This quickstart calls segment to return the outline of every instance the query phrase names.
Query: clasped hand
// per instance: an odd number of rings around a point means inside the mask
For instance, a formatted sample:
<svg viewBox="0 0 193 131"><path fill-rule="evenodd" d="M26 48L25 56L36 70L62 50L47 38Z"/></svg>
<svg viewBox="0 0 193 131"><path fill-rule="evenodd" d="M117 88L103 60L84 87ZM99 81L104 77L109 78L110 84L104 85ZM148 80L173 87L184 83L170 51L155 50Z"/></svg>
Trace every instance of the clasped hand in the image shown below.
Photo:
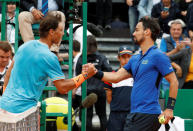
<svg viewBox="0 0 193 131"><path fill-rule="evenodd" d="M97 73L97 69L95 68L94 64L89 63L82 66L82 75L83 73L85 77L86 74L86 79L87 79L91 77Z"/></svg>

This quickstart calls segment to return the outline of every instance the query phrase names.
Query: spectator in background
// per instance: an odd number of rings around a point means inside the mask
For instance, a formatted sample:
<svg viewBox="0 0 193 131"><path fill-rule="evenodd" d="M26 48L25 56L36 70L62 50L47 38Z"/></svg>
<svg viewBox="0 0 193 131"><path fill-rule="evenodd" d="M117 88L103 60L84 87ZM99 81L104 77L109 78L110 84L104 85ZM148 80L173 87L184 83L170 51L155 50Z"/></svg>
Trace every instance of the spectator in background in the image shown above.
<svg viewBox="0 0 193 131"><path fill-rule="evenodd" d="M94 77L91 78L87 80L87 95L91 94L89 93L93 93L97 94L98 97L97 101L94 106L95 106L95 110L97 115L99 116L100 122L100 131L106 131L107 118L106 113L106 96L104 88L104 82ZM111 72L112 70L106 57L101 54L97 51L97 42L95 38L96 37L89 35L91 36L87 36L87 61L88 63L92 63L94 64L96 69L100 70L107 71ZM87 131L92 131L92 124L93 110L93 106L87 109ZM81 73L82 69L82 56L80 56L77 63L76 70L77 75Z"/></svg>
<svg viewBox="0 0 193 131"><path fill-rule="evenodd" d="M153 0L153 5L154 5L160 2L162 0Z"/></svg>
<svg viewBox="0 0 193 131"><path fill-rule="evenodd" d="M179 64L182 68L182 73L183 71L182 77L178 77L179 84L179 88L186 89L193 89L193 39L191 42L190 39L187 39L187 40L182 43L186 45L187 45L191 48L184 48L179 51L180 50L174 49L176 50L175 54L169 56L172 61L176 60L180 61L180 64Z"/></svg>
<svg viewBox="0 0 193 131"><path fill-rule="evenodd" d="M170 29L168 25L169 21L176 19L180 16L180 11L177 4L171 0L161 0L159 3L153 6L151 14L152 17L158 19L160 27L161 27L163 33L169 34L169 31Z"/></svg>
<svg viewBox="0 0 193 131"><path fill-rule="evenodd" d="M115 29L127 29L128 27L128 23L122 21L119 16L115 16L115 17L112 22L111 25L112 28Z"/></svg>
<svg viewBox="0 0 193 131"><path fill-rule="evenodd" d="M181 20L179 19L175 19L177 20L173 20L168 23L168 24L170 27L170 36L168 36L164 38L162 38L160 46L161 51L165 52L167 54L165 55L170 55L174 50L179 43L184 39L182 32L183 32L183 27L185 27L185 23ZM180 61L179 59L175 59L177 60L173 61L172 65L176 70L177 77L181 77L183 72L182 71L182 67L180 65ZM162 90L164 91L168 90L170 85L169 86L169 82L165 79L163 78L161 86Z"/></svg>
<svg viewBox="0 0 193 131"><path fill-rule="evenodd" d="M189 36L192 40L193 38L193 29L191 30L189 30Z"/></svg>
<svg viewBox="0 0 193 131"><path fill-rule="evenodd" d="M77 62L81 54L80 51L80 44L77 40L73 40L73 58L74 56L73 63L73 67L74 73L73 71L73 76L76 76L77 72L76 74L76 68ZM79 107L81 100L81 85L79 88L73 89L72 93L73 103L73 107L75 110L78 106Z"/></svg>
<svg viewBox="0 0 193 131"><path fill-rule="evenodd" d="M30 40L34 40L34 37L32 29L32 24L39 23L44 17L47 13L48 10L51 13L55 14L56 12L61 14L62 16L63 21L65 24L65 17L63 11L64 13L64 4L62 0L48 0L47 8L49 9L44 11L46 12L42 12L43 9L47 7L42 8L42 0L21 0L20 2L20 6L23 11L20 13L18 19L19 23L19 27L22 38L24 42L26 42ZM60 43L56 43L54 44L58 44ZM59 48L58 49L59 51Z"/></svg>
<svg viewBox="0 0 193 131"><path fill-rule="evenodd" d="M107 100L110 105L110 113L108 122L107 127L107 131L123 131L123 130L125 123L127 114L130 113L130 98L131 92L133 85L133 78L129 78L116 83L112 83L112 86L108 85L110 84L105 85L106 94ZM121 46L118 51L118 59L120 63L120 68L121 68L126 64L127 64L133 53L130 47L128 46Z"/></svg>
<svg viewBox="0 0 193 131"><path fill-rule="evenodd" d="M74 69L73 76L77 75L76 74L75 69L76 69L76 65L79 57L81 55L80 48L80 44L77 40L73 40L73 71Z"/></svg>
<svg viewBox="0 0 193 131"><path fill-rule="evenodd" d="M181 18L186 24L187 20L186 17L188 8L189 6L192 2L192 0L180 0L178 4L179 6L179 8L181 12Z"/></svg>
<svg viewBox="0 0 193 131"><path fill-rule="evenodd" d="M139 20L143 17L151 17L151 11L153 7L153 0L140 0L139 4L138 5L138 9L137 7L139 14Z"/></svg>
<svg viewBox="0 0 193 131"><path fill-rule="evenodd" d="M73 57L74 55L73 64L74 64L73 67L74 71L73 74L74 76L78 73L76 73L76 68L77 62L82 53L83 45L83 27L82 22L78 23L77 21L74 25L73 23ZM80 104L82 99L81 96L81 85L80 87L73 90L72 91L72 95L73 101L72 105L75 110ZM103 34L102 30L97 27L97 26L93 24L88 22L87 25L87 36L92 35L92 34L96 36L99 36ZM78 129L78 125L77 127L76 122L73 127L73 131L77 131ZM69 33L69 28L68 31Z"/></svg>
<svg viewBox="0 0 193 131"><path fill-rule="evenodd" d="M101 29L103 29L103 23L106 30L110 30L111 29L111 25L110 25L112 18L112 0L97 0L96 3L96 11L97 23L97 27Z"/></svg>
<svg viewBox="0 0 193 131"><path fill-rule="evenodd" d="M83 47L83 24L81 19L79 18L80 19L75 21L77 22L73 23L73 40L77 40L75 41L79 42L80 46L80 53L82 53ZM101 36L103 33L103 31L94 24L92 23L87 22L87 36L89 35L93 35L97 37ZM60 53L59 56L61 58L66 58L68 57L68 53ZM68 27L67 33L69 33L69 29Z"/></svg>
<svg viewBox="0 0 193 131"><path fill-rule="evenodd" d="M77 40L80 44L80 51L82 54L83 44L83 25L81 24L73 24L73 40ZM87 31L87 36L89 35L93 35L92 34L88 29ZM69 28L68 31L69 33Z"/></svg>
<svg viewBox="0 0 193 131"><path fill-rule="evenodd" d="M16 3L14 2L7 2L7 10L6 25L6 32L3 33L6 33L6 38L9 43L14 47L15 39L15 15ZM2 16L0 13L0 21L2 20Z"/></svg>
<svg viewBox="0 0 193 131"><path fill-rule="evenodd" d="M184 39L182 32L183 34L183 28L186 26L184 22L180 19L175 19L177 20L173 20L168 23L168 24L170 27L170 35L167 37L162 38L160 46L160 48L162 51L167 53L168 55L175 47L176 49L177 43L178 43L182 40Z"/></svg>
<svg viewBox="0 0 193 131"><path fill-rule="evenodd" d="M6 73L8 69L11 64L12 49L9 43L7 42L0 41L0 97L2 94L3 90L4 78Z"/></svg>
<svg viewBox="0 0 193 131"><path fill-rule="evenodd" d="M187 19L188 33L190 38L193 39L193 3L191 3L188 8L187 13Z"/></svg>
<svg viewBox="0 0 193 131"><path fill-rule="evenodd" d="M78 59L80 56L81 55L80 50L80 44L77 40L73 40L73 58L74 56L73 61L73 77L76 76L76 66ZM73 109L75 109L79 107L81 103L82 98L81 95L81 86L80 86L77 88L72 90L72 105ZM78 131L79 129L77 123L76 125L76 121L75 124L73 126L73 131Z"/></svg>
<svg viewBox="0 0 193 131"><path fill-rule="evenodd" d="M140 0L126 0L127 5L129 6L128 13L128 19L130 32L131 36L134 31L136 25L138 21L138 18L139 14L137 8L138 4Z"/></svg>
<svg viewBox="0 0 193 131"><path fill-rule="evenodd" d="M81 18L80 20L75 22L74 24L73 22L73 40L77 40L80 44L80 52L82 52L83 46L83 24ZM95 24L87 22L87 36L89 35L93 35L97 37L101 36L103 33L103 31L99 28ZM69 34L69 27L67 31Z"/></svg>

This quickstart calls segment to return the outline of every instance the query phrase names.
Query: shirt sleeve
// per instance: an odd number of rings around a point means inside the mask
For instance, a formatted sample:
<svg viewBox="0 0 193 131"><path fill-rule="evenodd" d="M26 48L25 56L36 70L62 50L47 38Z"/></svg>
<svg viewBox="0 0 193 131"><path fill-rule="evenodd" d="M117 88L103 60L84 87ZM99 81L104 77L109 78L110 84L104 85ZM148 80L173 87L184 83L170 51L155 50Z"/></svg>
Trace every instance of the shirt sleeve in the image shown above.
<svg viewBox="0 0 193 131"><path fill-rule="evenodd" d="M158 70L162 75L163 76L164 76L174 71L169 59L168 56L167 56L164 54L160 52L160 55L156 55L156 57L155 61L156 67Z"/></svg>
<svg viewBox="0 0 193 131"><path fill-rule="evenodd" d="M61 79L65 79L65 77L61 69L57 56L54 54L50 55L49 55L45 57L44 57L42 62L43 62L44 67L41 67L45 69L46 73L51 80L53 81Z"/></svg>
<svg viewBox="0 0 193 131"><path fill-rule="evenodd" d="M132 58L134 57L131 57L131 58L126 65L123 66L124 69L128 71L128 73L131 73L132 75L131 68L131 64L133 59Z"/></svg>

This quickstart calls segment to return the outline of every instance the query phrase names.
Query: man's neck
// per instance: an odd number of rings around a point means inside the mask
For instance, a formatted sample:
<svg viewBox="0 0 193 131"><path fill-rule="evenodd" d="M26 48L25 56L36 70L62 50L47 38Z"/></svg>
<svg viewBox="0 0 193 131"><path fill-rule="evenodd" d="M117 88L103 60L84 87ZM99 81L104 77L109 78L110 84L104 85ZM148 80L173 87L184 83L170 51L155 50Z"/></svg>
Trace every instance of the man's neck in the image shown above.
<svg viewBox="0 0 193 131"><path fill-rule="evenodd" d="M154 45L154 41L152 39L148 39L148 40L143 41L140 46L140 47L142 51L143 56L148 50L150 48Z"/></svg>
<svg viewBox="0 0 193 131"><path fill-rule="evenodd" d="M175 42L179 41L180 38L174 38L173 36L173 39Z"/></svg>
<svg viewBox="0 0 193 131"><path fill-rule="evenodd" d="M13 18L15 15L15 13L13 12L9 13L8 12L8 16L11 18Z"/></svg>
<svg viewBox="0 0 193 131"><path fill-rule="evenodd" d="M80 52L74 51L74 57L78 55Z"/></svg>
<svg viewBox="0 0 193 131"><path fill-rule="evenodd" d="M0 72L3 72L6 67L2 66L0 66Z"/></svg>
<svg viewBox="0 0 193 131"><path fill-rule="evenodd" d="M50 48L52 44L48 39L44 38L40 38L39 40L40 42L45 44L48 45L49 49Z"/></svg>

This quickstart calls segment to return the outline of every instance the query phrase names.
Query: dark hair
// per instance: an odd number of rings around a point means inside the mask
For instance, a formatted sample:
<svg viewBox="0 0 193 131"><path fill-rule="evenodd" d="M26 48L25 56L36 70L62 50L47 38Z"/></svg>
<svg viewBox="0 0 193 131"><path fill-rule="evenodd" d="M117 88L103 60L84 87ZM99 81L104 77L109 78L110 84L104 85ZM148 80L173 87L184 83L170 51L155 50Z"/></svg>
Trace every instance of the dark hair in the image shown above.
<svg viewBox="0 0 193 131"><path fill-rule="evenodd" d="M96 39L93 35L89 35L88 37L87 35L87 52L91 53L91 54L96 52L97 50L97 43Z"/></svg>
<svg viewBox="0 0 193 131"><path fill-rule="evenodd" d="M75 40L73 40L73 50L77 52L81 51L80 50L80 45L79 41Z"/></svg>
<svg viewBox="0 0 193 131"><path fill-rule="evenodd" d="M155 19L151 18L146 18L144 17L140 19L139 22L142 22L144 30L146 29L150 29L151 31L151 38L155 41L159 35L160 33L160 27L158 23Z"/></svg>
<svg viewBox="0 0 193 131"><path fill-rule="evenodd" d="M7 5L16 5L16 2L7 2Z"/></svg>
<svg viewBox="0 0 193 131"><path fill-rule="evenodd" d="M4 50L2 51L7 52L11 51L12 53L12 49L10 44L6 41L0 41L0 50Z"/></svg>
<svg viewBox="0 0 193 131"><path fill-rule="evenodd" d="M40 32L40 37L43 37L44 38L48 36L48 33L50 29L54 29L53 30L57 29L59 22L63 21L62 20L62 16L58 13L57 12L54 16L52 13L48 13L46 17L44 18L43 19L40 23L39 34Z"/></svg>

